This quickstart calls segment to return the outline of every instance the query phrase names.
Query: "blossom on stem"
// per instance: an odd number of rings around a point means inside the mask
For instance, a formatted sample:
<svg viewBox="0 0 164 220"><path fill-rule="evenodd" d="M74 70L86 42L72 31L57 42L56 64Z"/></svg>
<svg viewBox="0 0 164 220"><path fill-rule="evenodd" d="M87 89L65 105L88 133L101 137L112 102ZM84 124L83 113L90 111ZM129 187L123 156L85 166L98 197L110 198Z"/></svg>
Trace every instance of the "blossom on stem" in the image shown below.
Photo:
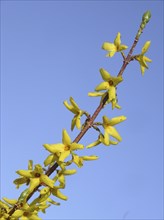
<svg viewBox="0 0 164 220"><path fill-rule="evenodd" d="M152 62L152 60L145 56L145 54L148 50L150 46L151 41L147 41L144 45L142 49L141 54L134 56L135 59L139 62L142 75L144 75L145 70L148 69L148 66L146 62Z"/></svg>
<svg viewBox="0 0 164 220"><path fill-rule="evenodd" d="M89 96L102 96L102 98L107 94L108 94L108 98L107 103L110 103L110 101L112 105L112 109L116 108L120 109L121 107L117 104L117 100L116 87L119 83L123 81L123 80L122 76L116 77L111 76L105 69L101 68L100 71L100 73L104 82L100 83L95 89L96 92L94 93L88 93ZM107 93L100 93L98 92L102 90L107 90Z"/></svg>
<svg viewBox="0 0 164 220"><path fill-rule="evenodd" d="M121 141L122 139L120 135L117 131L115 127L114 126L119 123L127 119L126 118L125 116L120 116L110 119L106 116L103 116L103 120L104 134L104 139L107 140L109 139L109 136L111 136L116 139L116 140Z"/></svg>
<svg viewBox="0 0 164 220"><path fill-rule="evenodd" d="M29 179L30 181L30 185L28 191L29 194L38 186L41 184L41 185L45 185L51 188L53 188L54 184L54 181L49 178L48 176L43 173L44 171L41 165L39 164L35 165L35 166L33 170L20 170L16 171L17 175L18 173L19 175Z"/></svg>
<svg viewBox="0 0 164 220"><path fill-rule="evenodd" d="M85 147L81 144L75 143L76 142L71 142L71 139L66 130L64 129L62 133L62 143L52 144L44 144L45 149L52 153L57 155L59 159L60 162L62 162L75 150L82 149Z"/></svg>
<svg viewBox="0 0 164 220"><path fill-rule="evenodd" d="M76 124L76 126L79 130L81 127L81 117L84 113L85 115L85 111L81 110L77 104L72 97L70 97L70 101L71 105L70 103L69 105L67 101L64 101L64 104L66 108L74 114L75 114L75 115L72 120L71 126L71 130L73 130Z"/></svg>
<svg viewBox="0 0 164 220"><path fill-rule="evenodd" d="M101 48L105 50L108 51L107 55L105 56L109 57L113 57L116 52L120 52L128 48L126 45L121 44L121 35L119 31L114 41L114 43L104 42L102 46L103 47Z"/></svg>
<svg viewBox="0 0 164 220"><path fill-rule="evenodd" d="M16 179L12 182L16 185L16 188L19 188L21 185L26 184L28 183L29 179L29 178L23 176L21 177ZM30 160L28 162L28 170L33 170L33 162L34 161Z"/></svg>

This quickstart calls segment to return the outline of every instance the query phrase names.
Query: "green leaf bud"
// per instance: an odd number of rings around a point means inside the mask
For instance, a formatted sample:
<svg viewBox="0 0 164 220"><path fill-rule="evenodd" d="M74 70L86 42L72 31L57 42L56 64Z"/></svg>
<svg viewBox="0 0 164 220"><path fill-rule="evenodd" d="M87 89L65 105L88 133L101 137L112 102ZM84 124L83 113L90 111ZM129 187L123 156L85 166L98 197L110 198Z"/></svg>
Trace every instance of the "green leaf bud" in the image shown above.
<svg viewBox="0 0 164 220"><path fill-rule="evenodd" d="M148 23L151 17L151 12L149 11L147 11L143 14L142 19L143 24L144 23Z"/></svg>

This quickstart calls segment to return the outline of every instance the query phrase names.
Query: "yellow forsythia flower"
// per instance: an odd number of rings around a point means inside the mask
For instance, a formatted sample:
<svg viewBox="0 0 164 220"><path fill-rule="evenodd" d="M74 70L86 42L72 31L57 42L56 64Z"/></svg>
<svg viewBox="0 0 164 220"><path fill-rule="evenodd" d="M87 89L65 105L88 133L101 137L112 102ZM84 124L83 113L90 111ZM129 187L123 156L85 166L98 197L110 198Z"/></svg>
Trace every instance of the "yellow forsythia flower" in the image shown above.
<svg viewBox="0 0 164 220"><path fill-rule="evenodd" d="M145 69L148 69L148 66L146 62L152 62L152 60L145 56L145 54L148 50L150 46L151 41L147 41L144 45L142 49L141 54L140 54L136 56L135 55L135 59L139 62L142 75L144 75Z"/></svg>
<svg viewBox="0 0 164 220"><path fill-rule="evenodd" d="M70 103L69 105L67 101L64 101L64 104L66 108L74 114L75 114L74 118L72 120L71 126L71 130L73 130L76 124L76 126L79 130L81 127L81 117L84 113L85 115L85 112L79 108L79 107L72 97L70 97L70 101L71 105Z"/></svg>
<svg viewBox="0 0 164 220"><path fill-rule="evenodd" d="M109 74L105 69L101 68L100 71L100 73L104 82L100 83L97 87L96 85L95 91L97 92L93 93L88 93L89 96L102 96L102 97L106 94L104 93L99 93L99 91L103 90L107 90L108 96L107 104L108 103L112 102L112 109L115 108L115 107L120 109L120 107L117 103L117 100L116 87L119 83L123 81L123 78L121 76L117 77L114 77Z"/></svg>
<svg viewBox="0 0 164 220"><path fill-rule="evenodd" d="M121 44L121 35L119 31L114 41L114 43L104 42L102 46L103 47L101 48L105 50L108 51L107 55L105 56L109 57L113 57L116 52L120 52L128 48L126 45Z"/></svg>
<svg viewBox="0 0 164 220"><path fill-rule="evenodd" d="M51 187L49 188L53 188L54 184L54 181L50 179L47 175L44 174L44 171L41 165L40 164L36 164L38 165L35 165L34 170L20 170L16 171L16 173L26 178L29 178L27 179L31 181L30 182L29 193L33 191L35 188L36 187L41 184L41 185L45 185Z"/></svg>
<svg viewBox="0 0 164 220"><path fill-rule="evenodd" d="M66 130L64 129L62 133L62 143L54 144L44 144L45 149L52 153L53 153L57 155L59 155L59 161L63 162L71 153L72 151L80 149L82 149L85 147L81 144L75 143L76 142L71 142L71 139Z"/></svg>
<svg viewBox="0 0 164 220"><path fill-rule="evenodd" d="M121 141L122 139L120 135L117 131L115 127L113 126L115 125L127 119L126 118L125 116L120 116L110 119L106 116L103 116L103 120L104 134L104 138L107 139L109 138L109 135L115 138L116 140Z"/></svg>

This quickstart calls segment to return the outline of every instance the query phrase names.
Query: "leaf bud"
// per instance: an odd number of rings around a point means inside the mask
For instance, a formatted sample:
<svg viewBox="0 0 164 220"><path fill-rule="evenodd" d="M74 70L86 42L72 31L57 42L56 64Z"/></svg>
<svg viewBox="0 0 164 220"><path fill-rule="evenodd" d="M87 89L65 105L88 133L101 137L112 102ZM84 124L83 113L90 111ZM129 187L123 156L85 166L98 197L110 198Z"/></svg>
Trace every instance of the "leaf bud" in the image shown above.
<svg viewBox="0 0 164 220"><path fill-rule="evenodd" d="M146 11L143 15L142 18L142 22L146 24L147 23L148 23L151 17L151 12L150 11Z"/></svg>

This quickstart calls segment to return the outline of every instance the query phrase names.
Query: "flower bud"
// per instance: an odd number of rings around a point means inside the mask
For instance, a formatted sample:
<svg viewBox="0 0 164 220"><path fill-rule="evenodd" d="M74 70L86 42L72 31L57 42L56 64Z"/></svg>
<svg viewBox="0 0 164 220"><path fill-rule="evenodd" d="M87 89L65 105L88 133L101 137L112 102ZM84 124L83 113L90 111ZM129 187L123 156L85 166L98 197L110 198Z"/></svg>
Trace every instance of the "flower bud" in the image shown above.
<svg viewBox="0 0 164 220"><path fill-rule="evenodd" d="M149 11L147 11L143 14L142 19L143 24L144 23L148 23L151 17L151 12Z"/></svg>

